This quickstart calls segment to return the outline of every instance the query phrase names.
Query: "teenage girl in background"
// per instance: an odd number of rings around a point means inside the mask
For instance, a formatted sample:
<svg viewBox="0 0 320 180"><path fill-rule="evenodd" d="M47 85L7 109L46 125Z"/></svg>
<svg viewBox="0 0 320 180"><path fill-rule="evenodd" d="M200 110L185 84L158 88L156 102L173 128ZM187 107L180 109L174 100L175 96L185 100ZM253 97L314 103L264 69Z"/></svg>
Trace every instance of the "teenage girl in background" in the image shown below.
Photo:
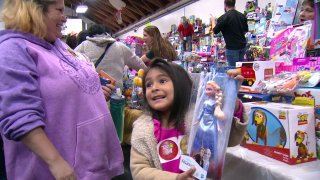
<svg viewBox="0 0 320 180"><path fill-rule="evenodd" d="M144 28L143 33L143 39L147 46L149 50L146 54L141 57L141 58L147 65L150 64L151 60L156 57L161 57L159 58L167 59L167 61L173 61L177 59L177 54L174 48L167 39L164 39L161 35L160 31L159 30L156 26L148 26Z"/></svg>
<svg viewBox="0 0 320 180"><path fill-rule="evenodd" d="M184 127L185 121L184 121L189 105L192 87L192 82L187 72L181 67L175 64L159 59L154 59L143 79L143 92L145 101L148 105L151 114L145 114L141 116L135 121L131 141L132 147L130 165L133 179L157 179L162 178L169 179L193 179L192 175L195 171L194 167L183 173L179 170L180 154L180 142L183 138L186 128ZM234 118L231 132L229 140L229 144L237 145L243 138L246 128L248 122L240 122L239 118ZM241 76L237 76L236 71L228 72L229 76L241 81ZM238 109L243 109L238 107Z"/></svg>

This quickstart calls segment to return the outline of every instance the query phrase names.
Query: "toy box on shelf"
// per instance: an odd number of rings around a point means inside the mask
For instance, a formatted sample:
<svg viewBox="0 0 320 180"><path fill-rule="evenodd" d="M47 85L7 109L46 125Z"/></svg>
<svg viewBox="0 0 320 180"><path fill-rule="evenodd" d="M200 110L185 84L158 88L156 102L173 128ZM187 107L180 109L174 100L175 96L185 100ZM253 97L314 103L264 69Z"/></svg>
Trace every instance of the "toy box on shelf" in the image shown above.
<svg viewBox="0 0 320 180"><path fill-rule="evenodd" d="M275 0L275 7L273 11L272 20L271 18L270 25L268 31L268 37L272 37L273 33L278 31L281 30L286 29L286 27L292 25L295 15L298 3L298 0Z"/></svg>
<svg viewBox="0 0 320 180"><path fill-rule="evenodd" d="M240 91L241 92L257 93L261 93L262 85L262 81L271 78L275 73L275 62L273 61L255 61L251 62L237 62L236 64L236 68L239 68L241 71L241 75L244 76L244 80L241 86Z"/></svg>
<svg viewBox="0 0 320 180"><path fill-rule="evenodd" d="M275 65L276 70L275 73L278 74L281 72L285 71L289 72L308 71L320 71L320 57L306 57L304 58L294 58L292 64L293 65L287 65L283 62L276 62Z"/></svg>
<svg viewBox="0 0 320 180"><path fill-rule="evenodd" d="M307 57L305 58L297 58L293 59L293 64L291 65L285 65L285 63L281 62L276 62L276 74L278 74L284 71L289 72L298 72L299 75L305 79L304 81L299 83L300 87L314 87L319 84L320 80L320 57Z"/></svg>
<svg viewBox="0 0 320 180"><path fill-rule="evenodd" d="M319 160L320 158L320 88L299 88L294 92L295 100L291 103L299 105L310 106L315 107L315 128L316 138L317 152L317 156Z"/></svg>
<svg viewBox="0 0 320 180"><path fill-rule="evenodd" d="M316 153L314 121L314 109L311 107L306 107L287 104L267 102L250 102L248 103L244 103L244 109L245 117L249 118L247 133L241 145L249 149L272 158L279 160L291 165L316 160Z"/></svg>
<svg viewBox="0 0 320 180"><path fill-rule="evenodd" d="M291 64L293 58L300 58L305 57L307 43L309 38L310 38L310 33L312 24L309 22L297 27L289 27L277 35L271 40L270 51L270 56L272 60L283 61L287 64Z"/></svg>
<svg viewBox="0 0 320 180"><path fill-rule="evenodd" d="M275 94L264 94L248 93L240 92L242 93L238 93L238 98L241 99L242 102L249 102L264 101L273 102L282 103L286 103L291 104L294 98L294 96L292 95L285 95L279 94L281 95Z"/></svg>

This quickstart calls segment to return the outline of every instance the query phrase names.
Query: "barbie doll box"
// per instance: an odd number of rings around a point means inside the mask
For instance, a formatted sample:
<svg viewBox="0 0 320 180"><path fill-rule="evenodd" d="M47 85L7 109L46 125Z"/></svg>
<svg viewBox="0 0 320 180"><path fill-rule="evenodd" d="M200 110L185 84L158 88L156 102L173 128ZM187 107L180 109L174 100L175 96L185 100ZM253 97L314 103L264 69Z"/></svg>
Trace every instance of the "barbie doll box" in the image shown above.
<svg viewBox="0 0 320 180"><path fill-rule="evenodd" d="M275 73L275 62L273 61L255 61L251 62L236 62L236 68L240 69L241 70L241 74L244 78L244 80L241 86L240 91L240 92L259 93L260 95L262 88L262 81L267 80L272 77Z"/></svg>
<svg viewBox="0 0 320 180"><path fill-rule="evenodd" d="M316 160L315 129L314 108L289 104L266 102L262 101L260 102L254 102L244 103L244 109L245 117L248 117L249 122L246 135L242 143L242 146L267 156L284 162L290 164L296 164Z"/></svg>

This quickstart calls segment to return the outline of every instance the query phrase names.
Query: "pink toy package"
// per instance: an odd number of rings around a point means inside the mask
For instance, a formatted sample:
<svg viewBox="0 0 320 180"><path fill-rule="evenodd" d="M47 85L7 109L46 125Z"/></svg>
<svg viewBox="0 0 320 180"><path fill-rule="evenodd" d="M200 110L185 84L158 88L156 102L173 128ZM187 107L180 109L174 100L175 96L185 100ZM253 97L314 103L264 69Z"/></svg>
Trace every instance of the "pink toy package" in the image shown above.
<svg viewBox="0 0 320 180"><path fill-rule="evenodd" d="M312 25L311 23L307 23L303 25L296 27L290 27L285 30L274 38L271 42L270 51L270 56L272 60L280 61L284 61L286 65L287 64L292 64L293 57L294 58L300 58L305 57L306 48L309 37L310 39L310 34Z"/></svg>

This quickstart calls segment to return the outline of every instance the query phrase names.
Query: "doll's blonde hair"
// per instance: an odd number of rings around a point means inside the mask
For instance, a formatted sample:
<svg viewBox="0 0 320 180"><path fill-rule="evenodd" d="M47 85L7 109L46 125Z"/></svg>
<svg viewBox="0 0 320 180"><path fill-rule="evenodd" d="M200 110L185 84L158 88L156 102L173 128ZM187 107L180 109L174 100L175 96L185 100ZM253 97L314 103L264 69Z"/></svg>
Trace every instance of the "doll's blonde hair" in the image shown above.
<svg viewBox="0 0 320 180"><path fill-rule="evenodd" d="M225 115L223 111L221 109L223 96L220 86L214 81L209 81L208 80L207 85L209 85L215 89L217 91L215 95L216 104L214 112L214 114L218 119L223 120L225 119Z"/></svg>

